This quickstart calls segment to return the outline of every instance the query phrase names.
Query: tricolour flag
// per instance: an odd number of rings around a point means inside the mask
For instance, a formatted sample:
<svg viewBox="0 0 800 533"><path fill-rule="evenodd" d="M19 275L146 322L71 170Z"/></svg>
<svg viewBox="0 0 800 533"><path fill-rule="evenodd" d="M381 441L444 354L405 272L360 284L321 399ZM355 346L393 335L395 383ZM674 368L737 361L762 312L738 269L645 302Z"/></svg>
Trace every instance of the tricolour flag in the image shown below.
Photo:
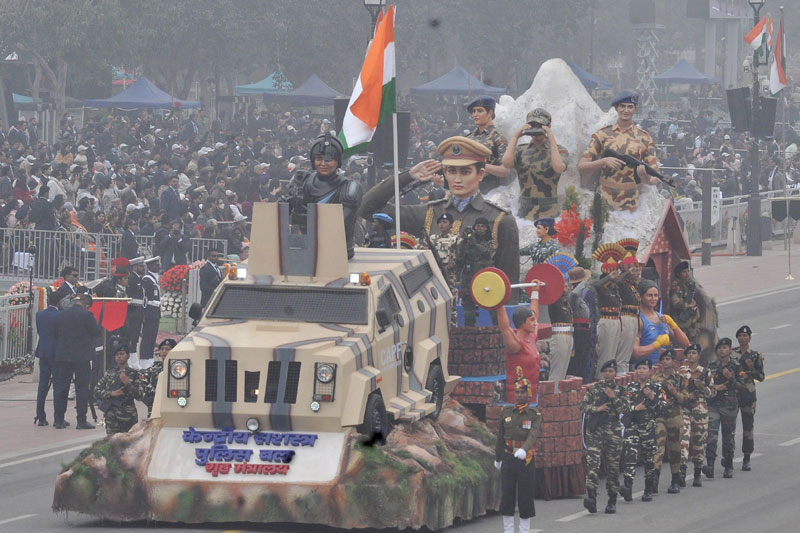
<svg viewBox="0 0 800 533"><path fill-rule="evenodd" d="M772 20L770 15L765 15L758 24L745 35L744 39L752 49L758 51L759 55L765 58L768 57L769 52L772 45Z"/></svg>
<svg viewBox="0 0 800 533"><path fill-rule="evenodd" d="M358 79L353 90L343 121L342 128L338 135L344 147L344 158L364 149L366 144L370 142L378 125L386 118L396 111L396 79L394 29L394 5L390 5L387 12L380 20L376 28L374 37L369 47Z"/></svg>
<svg viewBox="0 0 800 533"><path fill-rule="evenodd" d="M785 51L784 48L785 44L783 20L781 20L777 37L774 42L773 54L770 66L770 77L769 81L770 87L770 91L773 96L788 85L785 69L786 69Z"/></svg>

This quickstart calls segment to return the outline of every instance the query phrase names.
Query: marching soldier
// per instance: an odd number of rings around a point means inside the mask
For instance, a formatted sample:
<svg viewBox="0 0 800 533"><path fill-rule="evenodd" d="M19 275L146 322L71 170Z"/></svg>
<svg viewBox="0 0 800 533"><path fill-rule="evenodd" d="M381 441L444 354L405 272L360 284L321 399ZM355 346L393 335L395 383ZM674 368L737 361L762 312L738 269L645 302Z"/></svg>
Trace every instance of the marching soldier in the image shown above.
<svg viewBox="0 0 800 533"><path fill-rule="evenodd" d="M611 514L616 513L616 500L619 489L619 470L622 448L622 429L619 416L626 411L624 389L615 382L617 371L616 360L609 360L601 368L602 380L590 385L579 407L586 417L586 463L587 467L586 480L587 496L584 500L584 506L591 514L596 512L596 496L598 485L598 472L603 457L607 468L606 487L609 499L604 513Z"/></svg>
<svg viewBox="0 0 800 533"><path fill-rule="evenodd" d="M681 446L683 426L683 418L681 406L686 402L687 396L684 380L676 370L676 358L675 351L670 347L662 351L658 358L661 368L652 378L655 383L659 383L665 393L664 407L656 421L657 452L654 461L655 474L652 489L653 493L658 493L658 486L662 463L665 453L669 455L671 482L668 490L669 494L676 494L680 492L680 476Z"/></svg>
<svg viewBox="0 0 800 533"><path fill-rule="evenodd" d="M107 371L101 380L95 385L94 396L101 410L105 411L105 421L106 431L108 435L125 432L138 422L138 416L134 400L142 400L146 386L146 378L137 371L128 366L129 354L126 338L117 337L111 344L117 367Z"/></svg>
<svg viewBox="0 0 800 533"><path fill-rule="evenodd" d="M702 470L708 478L714 478L714 469L717 452L718 437L721 425L722 441L722 465L724 469L723 478L733 478L733 458L735 451L735 432L739 406L738 405L737 393L741 387L739 364L730 356L732 341L728 337L718 340L716 347L716 351L718 359L709 364L709 370L713 378L715 394L709 401L708 430L708 437L705 450L707 464Z"/></svg>
<svg viewBox="0 0 800 533"><path fill-rule="evenodd" d="M756 390L755 381L763 382L765 378L764 367L764 359L760 352L750 348L750 343L752 332L749 326L743 325L737 330L736 335L739 346L734 349L740 368L740 376L743 387L739 390L738 399L743 429L742 444L743 461L742 471L751 471L750 457L754 449L754 417L756 410Z"/></svg>
<svg viewBox="0 0 800 533"><path fill-rule="evenodd" d="M627 502L632 501L633 484L640 448L644 465L645 487L642 502L652 502L653 484L655 480L654 460L656 452L656 419L664 405L664 394L659 384L652 382L649 378L653 363L648 359L642 359L636 362L635 370L635 380L625 388L625 399L626 411L621 422L625 426L623 447L624 467L624 485L619 492Z"/></svg>
<svg viewBox="0 0 800 533"><path fill-rule="evenodd" d="M697 338L700 318L697 301L697 285L691 276L690 262L683 260L674 269L674 279L670 287L670 309L678 325L686 334L690 341L695 342Z"/></svg>
<svg viewBox="0 0 800 533"><path fill-rule="evenodd" d="M138 348L139 339L141 335L142 325L144 318L144 292L142 286L142 278L145 273L146 267L144 261L144 257L140 256L130 260L131 272L128 277L128 284L126 288L127 297L130 298L126 319L126 336L128 340L130 353L129 366L133 368L138 368L139 364Z"/></svg>
<svg viewBox="0 0 800 533"><path fill-rule="evenodd" d="M714 395L713 380L709 370L699 365L701 349L700 345L695 343L687 347L684 352L686 364L679 369L686 385L687 399L683 409L684 423L683 439L686 443L681 446L686 449L694 467L694 474L693 487L702 487L701 474L704 458L704 453L708 432L708 412L707 399ZM683 464L683 476L687 465Z"/></svg>
<svg viewBox="0 0 800 533"><path fill-rule="evenodd" d="M145 300L144 317L140 347L140 364L142 368L147 368L152 365L155 348L155 343L158 332L161 315L160 305L161 307L159 282L160 264L160 257L156 256L145 261L148 272L143 276L142 283Z"/></svg>
<svg viewBox="0 0 800 533"><path fill-rule="evenodd" d="M495 450L495 466L501 473L501 487L502 493L499 511L503 517L504 533L515 533L514 520L515 508L519 506L520 522L520 532L530 531L530 518L535 516L534 496L535 488L534 446L541 433L542 421L541 413L535 408L529 405L530 395L530 382L523 376L515 381L515 405L506 407L502 410Z"/></svg>
<svg viewBox="0 0 800 533"><path fill-rule="evenodd" d="M501 164L507 147L507 141L496 129L493 123L493 119L495 115L496 101L490 96L481 96L468 103L467 110L471 115L476 128L467 136L482 144L492 152L486 161L486 174L480 185L480 191L485 194L494 188L505 183L510 171Z"/></svg>

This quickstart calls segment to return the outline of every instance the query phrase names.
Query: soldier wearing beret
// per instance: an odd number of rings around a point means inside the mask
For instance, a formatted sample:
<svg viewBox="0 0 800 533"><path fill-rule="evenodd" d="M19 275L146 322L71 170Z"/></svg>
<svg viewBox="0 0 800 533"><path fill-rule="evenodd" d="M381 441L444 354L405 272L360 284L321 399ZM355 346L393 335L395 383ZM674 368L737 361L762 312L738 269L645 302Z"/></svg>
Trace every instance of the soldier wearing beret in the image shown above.
<svg viewBox="0 0 800 533"><path fill-rule="evenodd" d="M554 226L555 220L549 217L546 217L535 220L536 233L539 241L532 245L521 249L519 254L524 255L530 254L533 265L544 263L547 258L554 254L558 253L560 249L557 241L553 237L558 234Z"/></svg>
<svg viewBox="0 0 800 533"><path fill-rule="evenodd" d="M719 340L716 345L717 360L709 364L709 370L713 378L715 395L709 400L708 431L708 437L705 450L707 465L701 468L708 478L713 478L717 449L718 438L721 426L722 440L722 465L724 469L723 478L733 478L733 458L735 451L735 433L739 407L737 395L742 386L739 363L731 357L732 340L726 337Z"/></svg>
<svg viewBox="0 0 800 533"><path fill-rule="evenodd" d="M760 352L751 348L750 343L753 332L749 326L743 325L736 331L736 336L739 346L734 349L740 368L740 376L742 383L742 387L739 392L738 399L743 429L742 444L743 460L742 471L751 471L750 457L754 449L754 417L756 410L756 388L755 381L763 382L765 378L764 365L764 358Z"/></svg>
<svg viewBox="0 0 800 533"><path fill-rule="evenodd" d="M446 139L438 146L438 152L444 157L441 163L431 160L421 162L399 176L400 188L405 187L414 180L425 182L431 181L442 167L451 192L447 198L422 205L401 205L399 223L404 231L419 236L430 235L433 224L441 214L446 213L453 217L451 232L461 236L482 217L488 220L493 253L494 266L504 271L512 283L519 280L519 239L516 221L508 211L484 199L478 187L485 174L485 164L491 152L483 145L470 138L457 136ZM394 193L393 179L386 179L365 194L361 205L360 214L363 218L371 218L372 214L379 211L393 213L395 207L388 203ZM512 291L511 304L518 300L518 289Z"/></svg>
<svg viewBox="0 0 800 533"><path fill-rule="evenodd" d="M603 456L607 467L606 488L608 495L608 502L605 512L610 515L616 513L616 500L619 489L619 469L622 447L622 428L620 422L620 416L626 409L624 389L615 382L617 371L617 363L613 359L603 364L601 370L602 380L596 382L589 387L579 407L585 418L586 436L586 481L587 495L584 501L584 506L591 513L596 513L596 500L598 484L598 474Z"/></svg>
<svg viewBox="0 0 800 533"><path fill-rule="evenodd" d="M538 410L530 405L530 382L523 377L519 377L514 384L515 405L502 409L495 450L495 466L501 473L501 487L502 493L499 511L503 518L504 531L513 533L515 508L519 507L520 531L530 531L530 518L535 516L534 495L536 483L535 476L534 447L541 433L542 415Z"/></svg>
<svg viewBox="0 0 800 533"><path fill-rule="evenodd" d="M501 164L507 145L506 139L498 132L493 123L493 119L495 115L496 102L494 98L484 95L476 98L467 105L467 109L471 116L476 127L468 136L487 147L491 151L491 155L487 158L485 167L486 174L480 185L481 192L485 194L497 186L505 184L510 171Z"/></svg>
<svg viewBox="0 0 800 533"><path fill-rule="evenodd" d="M137 423L138 415L134 400L142 400L146 391L147 381L143 374L128 366L129 353L126 338L116 337L111 342L111 350L114 354L116 367L109 370L94 387L94 396L101 410L105 411L105 427L108 435L129 431L131 427Z"/></svg>
<svg viewBox="0 0 800 533"><path fill-rule="evenodd" d="M619 118L616 124L605 127L594 133L578 165L578 169L582 177L600 178L595 183L599 185L601 196L613 210L635 210L638 206L639 184L655 184L658 179L648 175L643 165L633 169L624 165L623 161L613 157L603 157L604 150L610 148L621 154L627 154L652 167L656 167L658 163L655 150L655 144L649 133L637 127L633 121L639 98L635 92L627 90L618 94L612 102L612 106L616 109Z"/></svg>
<svg viewBox="0 0 800 533"><path fill-rule="evenodd" d="M526 123L515 134L503 158L503 167L516 169L520 185L520 195L518 216L532 220L542 217L551 217L557 215L559 211L557 192L560 175L566 170L569 153L563 146L558 145L551 130L551 114L542 108L537 108L527 114ZM525 146L518 148L517 143L522 135L531 135L531 141Z"/></svg>

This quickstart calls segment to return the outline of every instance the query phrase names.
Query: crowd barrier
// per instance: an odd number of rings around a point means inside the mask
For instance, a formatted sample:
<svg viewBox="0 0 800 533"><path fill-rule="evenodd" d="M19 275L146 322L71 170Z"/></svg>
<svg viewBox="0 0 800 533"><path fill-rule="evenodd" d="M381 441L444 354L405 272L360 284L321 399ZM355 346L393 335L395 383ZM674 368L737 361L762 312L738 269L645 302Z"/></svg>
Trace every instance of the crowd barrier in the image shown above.
<svg viewBox="0 0 800 533"><path fill-rule="evenodd" d="M31 324L32 328L31 346L27 346L27 333L29 320L31 315L28 301L28 293L0 296L0 368L5 362L19 359L28 354L32 353L38 338L36 330L35 321ZM39 291L34 291L33 311L39 311ZM0 369L0 377L6 372Z"/></svg>

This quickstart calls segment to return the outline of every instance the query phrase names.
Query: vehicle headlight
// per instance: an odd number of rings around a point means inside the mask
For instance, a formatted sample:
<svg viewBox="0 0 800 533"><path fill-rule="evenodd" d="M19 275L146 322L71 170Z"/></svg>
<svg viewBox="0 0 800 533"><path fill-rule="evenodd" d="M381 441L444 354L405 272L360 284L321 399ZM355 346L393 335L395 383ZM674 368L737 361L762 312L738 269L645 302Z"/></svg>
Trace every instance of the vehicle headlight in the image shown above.
<svg viewBox="0 0 800 533"><path fill-rule="evenodd" d="M188 366L185 360L172 360L169 367L170 373L173 378L178 379L183 379L187 375L188 371Z"/></svg>
<svg viewBox="0 0 800 533"><path fill-rule="evenodd" d="M319 381L323 383L329 383L333 379L334 375L334 369L332 365L328 364L319 364L316 369L316 376Z"/></svg>
<svg viewBox="0 0 800 533"><path fill-rule="evenodd" d="M258 431L260 427L260 423L258 419L254 417L252 417L247 419L246 423L246 427L250 432L254 432Z"/></svg>

